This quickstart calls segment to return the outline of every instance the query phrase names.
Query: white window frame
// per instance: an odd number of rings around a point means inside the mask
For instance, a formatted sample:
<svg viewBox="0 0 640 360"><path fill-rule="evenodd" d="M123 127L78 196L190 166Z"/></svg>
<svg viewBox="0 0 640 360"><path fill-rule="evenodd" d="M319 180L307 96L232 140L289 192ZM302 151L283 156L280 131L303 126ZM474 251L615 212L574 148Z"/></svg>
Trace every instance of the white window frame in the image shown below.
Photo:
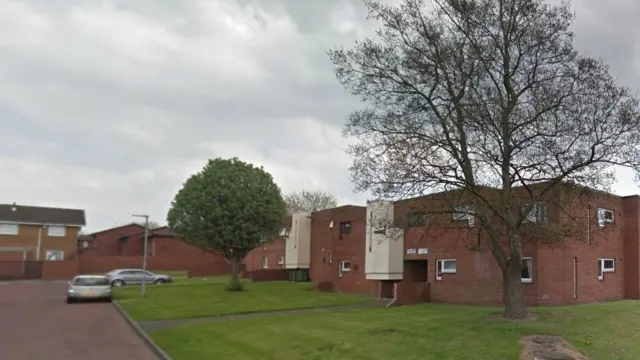
<svg viewBox="0 0 640 360"><path fill-rule="evenodd" d="M616 264L615 258L599 258L598 261L598 280L604 280L604 274L607 273L611 273L615 272ZM609 268L605 268L605 262L608 262L606 261L610 261L613 263L613 267Z"/></svg>
<svg viewBox="0 0 640 360"><path fill-rule="evenodd" d="M535 202L532 207L530 211L524 219L524 222L532 222L539 223L548 221L548 205L544 202ZM522 212L525 213L527 209L531 204L525 204L522 208Z"/></svg>
<svg viewBox="0 0 640 360"><path fill-rule="evenodd" d="M54 250L46 250L45 257L46 260L49 261L60 261L64 260L64 251L60 250ZM51 259L52 256L51 255L55 253L60 255L59 258L55 259Z"/></svg>
<svg viewBox="0 0 640 360"><path fill-rule="evenodd" d="M328 253L328 260L329 264L332 264L332 253Z"/></svg>
<svg viewBox="0 0 640 360"><path fill-rule="evenodd" d="M0 223L0 235L18 235L20 227L19 224L11 223Z"/></svg>
<svg viewBox="0 0 640 360"><path fill-rule="evenodd" d="M533 281L533 261L532 257L523 257L522 259L524 263L526 261L530 263L531 266L527 266L529 270L529 278L522 278L521 276L521 283L532 283Z"/></svg>
<svg viewBox="0 0 640 360"><path fill-rule="evenodd" d="M436 280L442 280L442 274L455 274L457 271L457 263L456 259L437 259L436 262ZM446 269L444 264L448 262L452 262L456 264L456 265L455 269Z"/></svg>
<svg viewBox="0 0 640 360"><path fill-rule="evenodd" d="M280 265L284 265L285 263L285 256L278 256L277 260L277 264Z"/></svg>
<svg viewBox="0 0 640 360"><path fill-rule="evenodd" d="M473 226L474 222L473 207L470 205L462 205L454 208L453 217L453 221L467 221L469 225L469 226Z"/></svg>
<svg viewBox="0 0 640 360"><path fill-rule="evenodd" d="M262 256L262 267L263 269L267 269L269 268L268 263L268 256Z"/></svg>
<svg viewBox="0 0 640 360"><path fill-rule="evenodd" d="M340 268L342 272L350 272L351 268L351 261L347 260L343 260L345 261L340 261ZM348 264L348 266L345 265Z"/></svg>
<svg viewBox="0 0 640 360"><path fill-rule="evenodd" d="M598 226L602 228L606 226L608 224L613 224L615 221L615 211L610 209L604 208L598 208L597 211L597 218ZM607 212L611 214L611 218L609 220L606 216Z"/></svg>
<svg viewBox="0 0 640 360"><path fill-rule="evenodd" d="M51 225L47 227L47 235L50 237L62 237L66 236L66 228L65 226ZM52 228L54 230L62 230L59 232L52 232Z"/></svg>

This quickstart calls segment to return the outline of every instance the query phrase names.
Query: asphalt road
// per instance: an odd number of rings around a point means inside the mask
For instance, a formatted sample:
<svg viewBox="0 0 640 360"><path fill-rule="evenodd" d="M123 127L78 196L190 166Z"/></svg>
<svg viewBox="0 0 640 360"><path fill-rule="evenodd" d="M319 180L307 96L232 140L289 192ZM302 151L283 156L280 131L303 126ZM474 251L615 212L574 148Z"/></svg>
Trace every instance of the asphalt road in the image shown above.
<svg viewBox="0 0 640 360"><path fill-rule="evenodd" d="M88 303L66 304L65 300L66 282L53 283L35 282L33 283L0 283L0 359L7 360L159 360L156 356L135 333L110 303Z"/></svg>

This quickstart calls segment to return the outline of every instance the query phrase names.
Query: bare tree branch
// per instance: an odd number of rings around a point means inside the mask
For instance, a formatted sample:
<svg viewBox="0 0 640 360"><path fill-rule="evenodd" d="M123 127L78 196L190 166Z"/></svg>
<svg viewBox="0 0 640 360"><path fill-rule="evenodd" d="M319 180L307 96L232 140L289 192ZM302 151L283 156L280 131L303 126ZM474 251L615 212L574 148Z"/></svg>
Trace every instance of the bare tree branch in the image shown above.
<svg viewBox="0 0 640 360"><path fill-rule="evenodd" d="M398 6L383 5L373 0L366 0L370 17L383 23L376 37L358 42L350 49L335 49L328 52L339 81L365 104L364 108L349 115L344 134L358 140L349 150L355 161L351 169L357 189L370 191L377 196L397 199L437 193L446 194L442 209L421 209L436 218L460 205L471 205L488 247L502 270L504 281L505 315L514 319L527 316L520 281L523 242L540 241L561 241L577 228L558 220L568 218L577 223L585 221L575 215L585 207L578 201L563 201L566 191L577 196L587 189L579 184L606 191L611 184L616 165L639 170L640 121L638 99L627 88L617 85L608 68L601 60L580 54L574 47L571 28L574 18L568 3L553 7L540 0L407 0ZM540 221L530 221L533 216L544 216Z"/></svg>

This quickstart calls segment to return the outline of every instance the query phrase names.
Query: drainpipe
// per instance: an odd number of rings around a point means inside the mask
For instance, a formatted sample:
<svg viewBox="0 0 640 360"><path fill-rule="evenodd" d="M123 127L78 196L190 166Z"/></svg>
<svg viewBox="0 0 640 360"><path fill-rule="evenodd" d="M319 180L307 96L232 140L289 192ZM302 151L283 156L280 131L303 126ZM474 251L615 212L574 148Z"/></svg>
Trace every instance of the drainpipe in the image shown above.
<svg viewBox="0 0 640 360"><path fill-rule="evenodd" d="M573 298L574 300L577 299L577 257L574 257L573 260Z"/></svg>
<svg viewBox="0 0 640 360"><path fill-rule="evenodd" d="M44 225L40 225L38 229L37 240L37 245L36 260L39 261L40 259L41 246L42 234L42 230L44 227Z"/></svg>

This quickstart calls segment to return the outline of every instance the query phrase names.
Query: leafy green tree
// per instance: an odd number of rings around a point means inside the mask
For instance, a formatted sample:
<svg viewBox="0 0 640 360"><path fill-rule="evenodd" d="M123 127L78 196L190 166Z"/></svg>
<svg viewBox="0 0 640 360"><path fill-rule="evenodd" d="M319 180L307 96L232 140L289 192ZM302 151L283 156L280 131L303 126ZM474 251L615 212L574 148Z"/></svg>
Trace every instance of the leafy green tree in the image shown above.
<svg viewBox="0 0 640 360"><path fill-rule="evenodd" d="M283 225L287 210L279 187L274 182L272 176L261 167L256 167L237 158L227 159L218 158L209 161L201 171L191 176L176 195L167 216L168 226L188 243L204 251L221 253L232 265L232 275L227 291L243 291L238 275L240 265L245 256L262 242L267 241L278 235Z"/></svg>

